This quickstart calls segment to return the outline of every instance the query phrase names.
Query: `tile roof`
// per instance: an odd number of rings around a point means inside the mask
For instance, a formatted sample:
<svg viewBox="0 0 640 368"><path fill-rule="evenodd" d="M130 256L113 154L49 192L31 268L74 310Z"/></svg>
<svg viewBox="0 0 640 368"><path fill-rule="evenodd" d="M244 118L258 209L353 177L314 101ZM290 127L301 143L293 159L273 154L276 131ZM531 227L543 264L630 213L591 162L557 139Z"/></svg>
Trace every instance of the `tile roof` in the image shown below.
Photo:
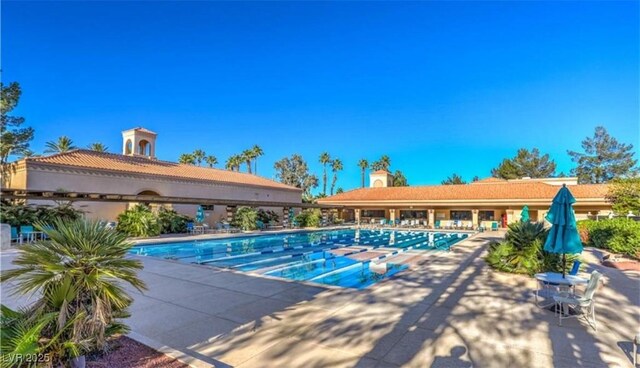
<svg viewBox="0 0 640 368"><path fill-rule="evenodd" d="M469 183L472 184L483 184L494 183L507 182L507 180L506 179L491 177L487 177L474 182Z"/></svg>
<svg viewBox="0 0 640 368"><path fill-rule="evenodd" d="M137 131L145 133L154 134L152 135L156 135L158 134L154 132L147 129L143 127L138 127L130 129L124 131L124 132L133 131Z"/></svg>
<svg viewBox="0 0 640 368"><path fill-rule="evenodd" d="M377 170L377 171L370 173L373 174L389 174L391 173L385 170Z"/></svg>
<svg viewBox="0 0 640 368"><path fill-rule="evenodd" d="M212 168L181 164L138 156L127 156L118 154L98 152L90 150L80 149L49 156L28 158L24 160L27 165L33 163L91 169L124 173L150 175L155 175L177 179L198 180L267 187L279 189L301 190L297 188L255 175Z"/></svg>
<svg viewBox="0 0 640 368"><path fill-rule="evenodd" d="M561 187L538 182L519 183L497 182L493 184L481 185L464 184L460 185L445 185L398 187L365 188L353 190L318 200L319 203L329 202L334 203L354 201L393 201L420 200L424 201L433 200L493 200L530 199L551 200ZM570 185L569 189L576 198L604 198L608 190L606 184L593 184L591 185Z"/></svg>

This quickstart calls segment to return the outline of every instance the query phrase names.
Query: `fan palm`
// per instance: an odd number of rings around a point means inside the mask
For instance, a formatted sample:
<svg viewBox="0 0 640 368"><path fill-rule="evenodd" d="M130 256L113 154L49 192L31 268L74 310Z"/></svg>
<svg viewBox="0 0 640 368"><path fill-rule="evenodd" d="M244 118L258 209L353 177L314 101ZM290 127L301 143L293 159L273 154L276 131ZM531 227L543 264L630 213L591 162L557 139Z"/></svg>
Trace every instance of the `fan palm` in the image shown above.
<svg viewBox="0 0 640 368"><path fill-rule="evenodd" d="M254 145L251 149L252 153L253 151L254 167L254 172L257 176L257 158L263 156L264 153L261 147L257 145Z"/></svg>
<svg viewBox="0 0 640 368"><path fill-rule="evenodd" d="M225 168L228 170L234 171L238 171L240 170L240 166L244 160L242 156L240 155L231 155L227 160L225 164Z"/></svg>
<svg viewBox="0 0 640 368"><path fill-rule="evenodd" d="M39 297L29 312L30 317L38 319L55 312L57 318L46 323L47 327L39 332L42 341L59 338L62 345L61 359L69 359L88 352L103 348L107 338L115 334L124 333L129 329L116 320L127 316L126 308L132 303L132 299L121 286L126 283L141 291L147 288L135 273L143 267L139 261L125 258L132 245L126 241L126 235L106 228L98 222L85 220L71 221L55 220L48 227L43 223L36 223L36 227L46 235L48 239L34 243L23 245L13 263L17 268L6 270L0 274L0 282L12 281L15 294Z"/></svg>
<svg viewBox="0 0 640 368"><path fill-rule="evenodd" d="M55 141L50 141L45 144L46 149L43 151L46 153L62 153L77 149L77 147L73 145L73 141L69 137L65 136L61 136Z"/></svg>
<svg viewBox="0 0 640 368"><path fill-rule="evenodd" d="M210 155L205 158L205 161L209 166L211 168L218 163L218 161L216 157L212 155Z"/></svg>
<svg viewBox="0 0 640 368"><path fill-rule="evenodd" d="M331 161L331 157L327 152L323 152L320 156L319 161L323 166L323 193L326 197L327 177L327 163L328 165Z"/></svg>
<svg viewBox="0 0 640 368"><path fill-rule="evenodd" d="M364 188L365 186L365 172L369 165L368 161L365 159L361 159L358 163L359 168L360 166L361 172L361 187Z"/></svg>
<svg viewBox="0 0 640 368"><path fill-rule="evenodd" d="M342 170L343 170L343 165L340 159L334 159L332 162L332 167L333 177L331 185L331 195L335 194L334 193L334 189L337 181L337 173Z"/></svg>
<svg viewBox="0 0 640 368"><path fill-rule="evenodd" d="M196 160L193 154L187 153L183 153L185 154L181 154L178 161L180 164L195 165L196 161Z"/></svg>
<svg viewBox="0 0 640 368"><path fill-rule="evenodd" d="M253 150L249 149L243 151L240 155L241 159L246 163L247 169L247 171L250 175L252 172L252 166L251 168L252 160L255 158Z"/></svg>
<svg viewBox="0 0 640 368"><path fill-rule="evenodd" d="M201 149L197 149L192 153L193 158L194 158L195 162L199 167L203 161L204 161L206 157L206 153Z"/></svg>
<svg viewBox="0 0 640 368"><path fill-rule="evenodd" d="M88 148L89 149L93 151L100 152L106 152L108 151L108 147L103 144L99 142L96 142L89 145Z"/></svg>

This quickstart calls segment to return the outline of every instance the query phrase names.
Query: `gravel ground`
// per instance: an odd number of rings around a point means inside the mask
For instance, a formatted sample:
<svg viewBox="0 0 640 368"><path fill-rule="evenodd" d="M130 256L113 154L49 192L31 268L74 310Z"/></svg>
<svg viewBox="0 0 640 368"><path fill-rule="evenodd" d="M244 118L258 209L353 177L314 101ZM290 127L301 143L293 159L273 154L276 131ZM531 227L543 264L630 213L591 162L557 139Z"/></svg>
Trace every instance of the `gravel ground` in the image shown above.
<svg viewBox="0 0 640 368"><path fill-rule="evenodd" d="M113 346L112 350L106 354L96 357L90 357L87 361L87 367L92 368L165 368L187 368L189 366L180 362L149 347L122 335L112 342Z"/></svg>

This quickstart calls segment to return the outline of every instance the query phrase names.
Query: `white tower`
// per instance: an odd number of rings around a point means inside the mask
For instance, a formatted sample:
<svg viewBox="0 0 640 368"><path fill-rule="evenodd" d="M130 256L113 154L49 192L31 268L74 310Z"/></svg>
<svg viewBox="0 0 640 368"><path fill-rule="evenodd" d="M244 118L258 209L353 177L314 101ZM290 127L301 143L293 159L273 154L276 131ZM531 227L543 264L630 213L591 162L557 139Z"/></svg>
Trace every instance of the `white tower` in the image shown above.
<svg viewBox="0 0 640 368"><path fill-rule="evenodd" d="M374 188L375 187L384 187L393 186L393 178L392 174L384 170L378 170L370 173L370 187Z"/></svg>
<svg viewBox="0 0 640 368"><path fill-rule="evenodd" d="M123 138L123 155L134 156L144 156L150 158L155 158L155 150L157 135L156 133L141 127L130 129L122 132Z"/></svg>

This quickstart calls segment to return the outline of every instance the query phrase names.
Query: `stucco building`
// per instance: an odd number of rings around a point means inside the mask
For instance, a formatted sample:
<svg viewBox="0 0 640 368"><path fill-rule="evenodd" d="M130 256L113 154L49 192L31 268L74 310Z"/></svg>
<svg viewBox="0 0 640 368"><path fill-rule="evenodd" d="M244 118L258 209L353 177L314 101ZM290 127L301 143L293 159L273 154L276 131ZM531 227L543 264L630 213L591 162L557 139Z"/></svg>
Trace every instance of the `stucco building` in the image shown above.
<svg viewBox="0 0 640 368"><path fill-rule="evenodd" d="M397 187L391 187L392 175L384 170L370 173L370 187L353 190L318 200L320 204L344 206L343 215L347 220L368 222L372 219L379 220L417 219L428 222L431 227L437 221L451 220L472 221L475 227L486 221L496 221L502 226L520 219L522 208L527 205L531 220L538 221L543 219L561 185L566 184L577 200L574 206L577 219L585 218L590 215L608 215L611 211L611 204L606 201L607 185L578 185L576 178L547 178L535 179L527 178L508 180L489 178L468 184Z"/></svg>
<svg viewBox="0 0 640 368"><path fill-rule="evenodd" d="M221 199L277 203L301 203L301 190L272 180L255 175L212 168L181 164L159 160L155 157L157 134L143 128L135 128L123 132L122 154L105 153L82 149L48 156L22 159L13 164L9 174L3 179L3 188L37 191L57 191L61 190L69 192L138 195L211 199ZM112 220L134 203L94 202L73 202L83 210L88 218ZM207 206L205 210L206 222L211 225L226 218L228 214L227 206ZM197 204L175 204L171 206L179 212L192 216L196 213ZM283 206L269 208L279 213L282 219ZM42 201L29 201L39 203L46 203Z"/></svg>

